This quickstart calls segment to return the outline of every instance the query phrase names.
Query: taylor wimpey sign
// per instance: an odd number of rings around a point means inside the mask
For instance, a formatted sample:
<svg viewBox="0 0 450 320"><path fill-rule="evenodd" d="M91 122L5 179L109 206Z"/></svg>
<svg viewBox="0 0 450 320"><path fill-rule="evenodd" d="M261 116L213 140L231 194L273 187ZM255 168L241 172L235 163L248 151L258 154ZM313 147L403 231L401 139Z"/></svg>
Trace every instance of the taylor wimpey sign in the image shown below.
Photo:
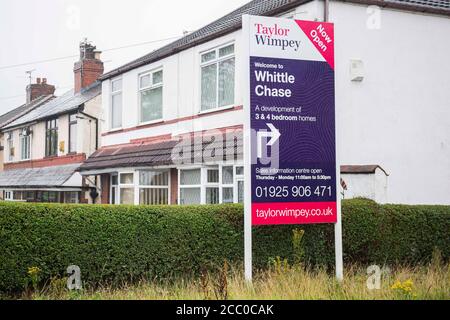
<svg viewBox="0 0 450 320"><path fill-rule="evenodd" d="M253 133L251 139L251 180L252 202L251 208L253 225L327 223L337 222L336 182L334 60L334 39L333 24L321 22L303 21L288 19L250 16L249 52L250 56L250 126Z"/></svg>

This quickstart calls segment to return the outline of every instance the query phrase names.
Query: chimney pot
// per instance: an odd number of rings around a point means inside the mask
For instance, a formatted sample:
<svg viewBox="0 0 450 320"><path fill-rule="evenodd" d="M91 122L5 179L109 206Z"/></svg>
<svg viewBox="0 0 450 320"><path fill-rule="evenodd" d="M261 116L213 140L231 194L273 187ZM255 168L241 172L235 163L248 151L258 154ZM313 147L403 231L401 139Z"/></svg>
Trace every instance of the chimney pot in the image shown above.
<svg viewBox="0 0 450 320"><path fill-rule="evenodd" d="M37 84L40 84L41 82L41 78L37 78L36 81Z"/></svg>
<svg viewBox="0 0 450 320"><path fill-rule="evenodd" d="M46 84L47 83L47 79L45 78L42 79L42 84Z"/></svg>

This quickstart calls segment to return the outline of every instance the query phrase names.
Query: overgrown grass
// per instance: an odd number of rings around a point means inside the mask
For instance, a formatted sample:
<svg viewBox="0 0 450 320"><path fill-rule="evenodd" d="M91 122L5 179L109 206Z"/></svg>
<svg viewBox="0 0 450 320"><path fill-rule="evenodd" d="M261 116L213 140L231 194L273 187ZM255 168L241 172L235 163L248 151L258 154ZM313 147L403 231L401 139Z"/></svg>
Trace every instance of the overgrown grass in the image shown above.
<svg viewBox="0 0 450 320"><path fill-rule="evenodd" d="M365 268L354 266L346 267L344 281L340 283L336 281L333 275L321 269L310 269L299 266L291 267L279 261L274 263L271 270L257 272L252 286L246 284L244 280L241 267L226 268L214 273L205 273L200 278L191 280L181 279L172 282L158 281L142 281L133 285L124 285L120 288L101 287L94 290L72 291L65 290L65 280L61 279L41 290L21 297L25 299L54 299L135 300L150 299L154 300L187 299L199 300L210 299L289 299L293 300L324 299L335 299L339 300L360 299L450 299L450 265L432 263L427 266L392 268L390 274L382 276L380 289L369 290L366 284L368 276Z"/></svg>

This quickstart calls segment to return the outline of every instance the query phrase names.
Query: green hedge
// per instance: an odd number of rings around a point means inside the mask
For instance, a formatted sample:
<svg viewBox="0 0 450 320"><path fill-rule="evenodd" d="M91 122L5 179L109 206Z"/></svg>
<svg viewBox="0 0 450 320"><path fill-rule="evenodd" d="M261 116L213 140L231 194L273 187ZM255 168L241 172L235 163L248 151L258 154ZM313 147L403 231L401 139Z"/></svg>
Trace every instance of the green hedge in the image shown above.
<svg viewBox="0 0 450 320"><path fill-rule="evenodd" d="M34 204L25 204L0 202L0 291L11 291L23 289L28 280L27 269L34 266L41 268L41 279L46 280L53 276L62 275L71 263L80 266L84 283L96 284L102 282L118 283L144 277L153 278L195 274L203 268L221 264L225 258L232 262L241 262L243 255L243 214L241 205L198 206L121 206ZM365 200L343 201L343 222L344 258L346 262L373 263L415 263L428 261L434 248L439 248L446 260L450 255L450 206L417 206L381 205ZM265 267L270 259L279 256L292 261L294 254L292 239L293 228L301 228L305 230L302 246L304 253L304 261L316 265L332 266L334 261L333 240L333 225L307 225L303 226L274 226L253 228L254 267Z"/></svg>

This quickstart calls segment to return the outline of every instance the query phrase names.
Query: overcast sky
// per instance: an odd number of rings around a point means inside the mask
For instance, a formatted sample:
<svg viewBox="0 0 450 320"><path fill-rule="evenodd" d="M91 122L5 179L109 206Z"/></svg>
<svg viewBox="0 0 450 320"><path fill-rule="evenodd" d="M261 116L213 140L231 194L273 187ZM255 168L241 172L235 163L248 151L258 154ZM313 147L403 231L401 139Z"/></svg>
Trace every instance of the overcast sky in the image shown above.
<svg viewBox="0 0 450 320"><path fill-rule="evenodd" d="M25 101L25 88L29 81L25 72L34 69L32 77L46 77L48 82L56 86L58 96L73 87L73 64L78 58L69 56L78 55L78 43L86 37L101 50L108 50L102 54L106 72L147 53L169 42L167 41L108 51L110 49L145 42L179 36L185 31L193 31L205 25L248 2L249 0L131 0L125 1L101 0L0 0L0 37L2 41L0 52L0 115L26 102ZM68 58L41 63L34 63L16 67L10 66L32 62L64 57Z"/></svg>

